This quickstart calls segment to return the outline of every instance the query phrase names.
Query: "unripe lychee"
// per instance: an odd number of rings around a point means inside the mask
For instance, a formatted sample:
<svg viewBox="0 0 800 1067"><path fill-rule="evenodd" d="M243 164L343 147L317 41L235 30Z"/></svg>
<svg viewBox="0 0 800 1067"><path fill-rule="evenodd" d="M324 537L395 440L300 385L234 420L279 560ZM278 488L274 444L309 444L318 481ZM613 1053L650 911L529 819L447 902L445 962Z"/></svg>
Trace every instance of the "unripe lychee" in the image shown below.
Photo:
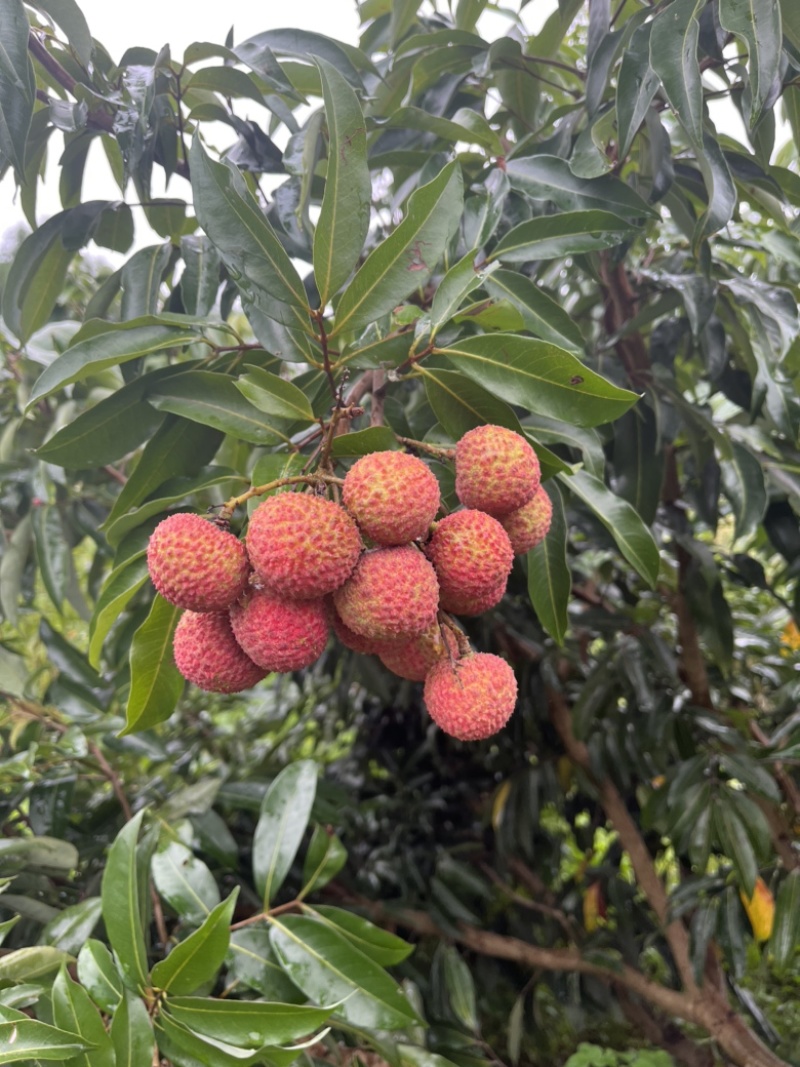
<svg viewBox="0 0 800 1067"><path fill-rule="evenodd" d="M347 627L363 636L381 640L410 639L421 633L435 620L438 611L439 587L433 567L418 549L411 545L371 550L362 555L351 578L334 595L334 606Z"/></svg>
<svg viewBox="0 0 800 1067"><path fill-rule="evenodd" d="M231 608L230 614L233 631L237 641L252 660L268 671L285 672L308 667L319 658L326 646L329 632L323 599L290 600L263 589L252 589Z"/></svg>
<svg viewBox="0 0 800 1067"><path fill-rule="evenodd" d="M446 626L444 632L436 620L422 634L408 642L394 644L380 653L381 662L393 673L410 681L424 681L428 673L435 664L448 655L455 659L458 657L458 643L454 633Z"/></svg>
<svg viewBox="0 0 800 1067"><path fill-rule="evenodd" d="M521 507L530 500L538 488L540 480L540 465L535 452L527 441L515 432L499 426L483 425L467 432L457 443L455 452L456 492L459 499L466 507L482 510L496 517L502 516Z"/></svg>
<svg viewBox="0 0 800 1067"><path fill-rule="evenodd" d="M440 493L438 481L426 464L418 458L398 451L382 451L366 455L357 460L345 477L342 493L343 503L353 516L364 535L379 545L392 546L406 544L416 539L424 537L440 506Z"/></svg>
<svg viewBox="0 0 800 1067"><path fill-rule="evenodd" d="M147 552L148 569L154 585L161 596L176 606L195 612L222 612L242 594L247 585L250 572L245 546L233 535L201 516L191 513L178 513L170 516L158 524L149 540Z"/></svg>
<svg viewBox="0 0 800 1067"><path fill-rule="evenodd" d="M286 492L268 498L256 509L251 517L246 537L247 548L253 567L263 582L273 593L294 599L308 599L321 597L340 587L352 573L362 548L360 536L354 521L342 507L330 500L305 493Z"/></svg>
<svg viewBox="0 0 800 1067"><path fill-rule="evenodd" d="M509 719L515 707L518 689L514 673L510 666L498 656L486 652L469 655L453 664L447 657L433 667L426 678L423 697L431 717L444 732L462 741L483 740L499 731Z"/></svg>
<svg viewBox="0 0 800 1067"><path fill-rule="evenodd" d="M440 587L440 604L443 609L458 614L475 614L471 611L464 611L464 605L476 601L482 602L486 597L497 592L501 597L513 562L513 551L508 536L498 520L482 511L471 509L451 513L437 524L426 550L435 568Z"/></svg>
<svg viewBox="0 0 800 1067"><path fill-rule="evenodd" d="M510 539L515 556L525 554L541 542L549 531L552 519L552 502L541 484L533 497L527 504L505 516L500 520Z"/></svg>
<svg viewBox="0 0 800 1067"><path fill-rule="evenodd" d="M175 662L180 672L187 680L206 691L225 693L237 692L251 688L264 678L267 672L252 661L235 640L228 613L199 613L187 611L181 616L175 631L173 649Z"/></svg>

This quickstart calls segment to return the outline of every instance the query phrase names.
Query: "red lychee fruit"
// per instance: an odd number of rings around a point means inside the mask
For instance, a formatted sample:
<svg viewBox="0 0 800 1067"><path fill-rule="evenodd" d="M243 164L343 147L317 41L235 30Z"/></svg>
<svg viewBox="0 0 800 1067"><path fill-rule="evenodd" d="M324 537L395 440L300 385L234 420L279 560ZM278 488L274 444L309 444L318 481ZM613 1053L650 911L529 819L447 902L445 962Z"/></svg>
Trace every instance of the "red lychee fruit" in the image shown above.
<svg viewBox="0 0 800 1067"><path fill-rule="evenodd" d="M427 465L419 458L397 451L383 451L369 454L359 458L346 475L342 492L343 503L355 519L363 534L377 544L387 546L403 545L425 536L440 506L440 493L438 481Z"/></svg>
<svg viewBox="0 0 800 1067"><path fill-rule="evenodd" d="M440 587L440 604L443 609L458 614L475 614L480 612L463 609L473 602L482 603L489 597L491 607L502 596L513 561L513 551L508 536L498 520L482 511L470 509L452 513L437 523L426 551L435 568ZM490 599L499 592L497 600Z"/></svg>
<svg viewBox="0 0 800 1067"><path fill-rule="evenodd" d="M294 599L309 599L321 597L340 587L352 573L362 548L361 540L356 524L342 507L330 500L304 493L287 492L268 498L256 509L251 517L246 537L247 548L253 567L263 582L273 593Z"/></svg>
<svg viewBox="0 0 800 1067"><path fill-rule="evenodd" d="M499 518L523 506L532 498L540 483L540 466L535 451L521 435L499 426L483 425L467 432L457 443L455 453L456 493L460 501L468 508L478 509Z"/></svg>
<svg viewBox="0 0 800 1067"><path fill-rule="evenodd" d="M351 578L334 594L334 605L345 625L357 633L368 638L383 640L411 639L424 631L435 619L438 611L439 587L433 567L418 549L411 545L371 550L362 555Z"/></svg>
<svg viewBox="0 0 800 1067"><path fill-rule="evenodd" d="M369 655L377 655L395 642L382 641L365 637L350 629L343 621L336 610L331 596L326 603L330 623L337 638L344 646L360 654Z"/></svg>
<svg viewBox="0 0 800 1067"><path fill-rule="evenodd" d="M444 732L462 741L482 740L498 732L510 718L516 704L518 689L514 673L510 666L498 656L486 652L469 655L454 663L446 658L437 663L430 671L425 681L424 700L431 717Z"/></svg>
<svg viewBox="0 0 800 1067"><path fill-rule="evenodd" d="M413 681L424 681L431 668L440 660L449 655L454 659L458 658L458 644L455 634L447 627L442 628L437 620L421 634L408 642L396 643L380 652L380 658L385 667L400 677Z"/></svg>
<svg viewBox="0 0 800 1067"><path fill-rule="evenodd" d="M478 616L495 607L499 604L506 592L507 582L505 578L501 583L494 587L488 588L479 594L460 596L451 593L446 599L445 603L440 602L441 608L451 614L464 617Z"/></svg>
<svg viewBox="0 0 800 1067"><path fill-rule="evenodd" d="M228 612L212 613L198 613L187 610L181 617L175 630L173 651L176 665L181 674L189 681L203 690L222 693L238 692L251 688L264 678L267 672L251 660L235 640Z"/></svg>
<svg viewBox="0 0 800 1067"><path fill-rule="evenodd" d="M515 556L525 554L541 542L549 531L552 519L552 503L543 486L540 485L533 497L527 504L505 516L500 520L510 539Z"/></svg>
<svg viewBox="0 0 800 1067"><path fill-rule="evenodd" d="M278 596L265 589L252 589L230 609L231 623L236 640L253 661L269 672L286 672L308 667L319 658L326 646L329 632L323 599L292 600Z"/></svg>
<svg viewBox="0 0 800 1067"><path fill-rule="evenodd" d="M161 596L176 606L195 612L222 612L242 594L247 585L250 572L245 546L233 535L201 516L191 513L178 513L170 516L158 524L150 538L147 551L148 568L154 585Z"/></svg>

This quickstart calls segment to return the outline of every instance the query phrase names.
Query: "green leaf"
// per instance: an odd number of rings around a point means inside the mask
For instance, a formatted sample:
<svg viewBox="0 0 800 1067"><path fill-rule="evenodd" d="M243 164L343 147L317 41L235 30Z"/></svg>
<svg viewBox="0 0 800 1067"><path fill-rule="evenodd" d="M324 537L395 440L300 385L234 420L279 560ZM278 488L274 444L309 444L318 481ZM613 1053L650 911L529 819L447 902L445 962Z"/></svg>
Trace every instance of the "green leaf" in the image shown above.
<svg viewBox="0 0 800 1067"><path fill-rule="evenodd" d="M743 889L748 897L752 896L758 873L758 867L754 851L746 828L738 814L728 802L727 798L720 798L715 801L713 809L713 822L722 852L732 861Z"/></svg>
<svg viewBox="0 0 800 1067"><path fill-rule="evenodd" d="M626 159L637 132L643 121L659 85L659 79L650 65L650 36L653 23L649 22L635 30L624 52L619 70L616 98L616 109L620 159Z"/></svg>
<svg viewBox="0 0 800 1067"><path fill-rule="evenodd" d="M182 611L156 594L150 613L134 635L130 651L130 690L126 711L126 725L120 736L147 729L170 718L184 687L184 680L174 663L172 649L172 638Z"/></svg>
<svg viewBox="0 0 800 1067"><path fill-rule="evenodd" d="M100 666L102 650L105 639L113 625L120 617L126 606L150 578L146 558L139 557L113 570L106 580L98 598L90 622L88 659L90 664L98 670Z"/></svg>
<svg viewBox="0 0 800 1067"><path fill-rule="evenodd" d="M151 861L153 879L159 894L185 923L200 926L220 903L220 894L216 881L205 863L196 857L187 846L178 841L168 838L161 842Z"/></svg>
<svg viewBox="0 0 800 1067"><path fill-rule="evenodd" d="M125 202L109 202L109 206L101 214L94 232L94 241L99 246L124 254L130 249L134 239L134 224L132 210ZM86 318L89 317L87 308Z"/></svg>
<svg viewBox="0 0 800 1067"><path fill-rule="evenodd" d="M483 284L486 278L497 268L498 264L475 270L475 251L470 251L457 263L450 268L444 276L435 293L430 313L431 326L430 333L433 339L440 327L450 320L468 294Z"/></svg>
<svg viewBox="0 0 800 1067"><path fill-rule="evenodd" d="M197 331L174 326L154 325L137 325L134 321L115 327L108 323L102 324L106 328L83 341L74 344L48 366L33 386L28 406L57 390L96 373L146 355L184 346L198 339Z"/></svg>
<svg viewBox="0 0 800 1067"><path fill-rule="evenodd" d="M388 975L371 959L357 950L348 939L333 928L314 919L302 916L286 916L274 921L270 934L273 946L289 976L311 1000L317 1002L341 1002L335 1013L354 1025L378 1029L403 1029L418 1022L417 1017L401 990Z"/></svg>
<svg viewBox="0 0 800 1067"><path fill-rule="evenodd" d="M78 1036L41 1022L26 1018L9 1022L0 1022L0 1064L28 1063L32 1060L65 1063L83 1050L85 1046Z"/></svg>
<svg viewBox="0 0 800 1067"><path fill-rule="evenodd" d="M228 965L233 977L245 986L256 991L268 1001L293 1002L303 1001L304 997L282 969L272 948L269 937L269 931L263 927L251 926L232 933L228 961Z"/></svg>
<svg viewBox="0 0 800 1067"><path fill-rule="evenodd" d="M73 954L78 952L93 932L100 918L102 903L99 897L89 897L76 904L65 908L53 919L44 926L39 938L40 944L52 945L66 952Z"/></svg>
<svg viewBox="0 0 800 1067"><path fill-rule="evenodd" d="M336 309L335 327L331 334L356 331L388 313L413 291L427 283L459 221L462 209L463 183L461 172L456 162L452 162L432 181L416 190L408 201L406 216L393 233L372 251L343 294Z"/></svg>
<svg viewBox="0 0 800 1067"><path fill-rule="evenodd" d="M294 384L258 367L247 366L247 373L239 377L235 383L236 388L258 410L279 418L309 422L315 419L310 403L304 393Z"/></svg>
<svg viewBox="0 0 800 1067"><path fill-rule="evenodd" d="M454 947L448 945L443 949L444 961L444 975L450 1007L458 1020L470 1031L474 1033L478 1031L478 1023L475 987L469 967Z"/></svg>
<svg viewBox="0 0 800 1067"><path fill-rule="evenodd" d="M99 941L89 938L78 953L77 964L77 972L80 982L100 1009L110 1015L115 1012L123 996L123 984L118 970L106 945Z"/></svg>
<svg viewBox="0 0 800 1067"><path fill-rule="evenodd" d="M173 1062L195 1067L202 1065L213 1065L213 1067L238 1067L255 1063L274 1062L271 1054L268 1059L263 1052L254 1053L252 1049L244 1049L200 1034L179 1023L167 1010L160 1013L155 1022L158 1038L158 1050ZM282 1053L275 1049L274 1055L296 1058L296 1053ZM279 1064L284 1067L284 1061L279 1059Z"/></svg>
<svg viewBox="0 0 800 1067"><path fill-rule="evenodd" d="M260 290L278 303L272 307L272 316L288 325L307 324L308 302L303 284L287 253L236 168L213 162L203 149L199 137L195 136L190 153L190 162L195 208L198 220L216 247L234 279L245 294L255 298L253 290Z"/></svg>
<svg viewBox="0 0 800 1067"><path fill-rule="evenodd" d="M69 584L74 574L71 553L59 510L56 506L42 505L33 509L33 529L40 574L47 593L56 609L61 612Z"/></svg>
<svg viewBox="0 0 800 1067"><path fill-rule="evenodd" d="M142 920L142 904L140 896L136 849L139 832L144 814L143 809L126 824L110 847L102 880L101 895L103 906L103 919L109 941L117 956L122 971L132 989L145 988L147 977L147 957Z"/></svg>
<svg viewBox="0 0 800 1067"><path fill-rule="evenodd" d="M72 957L62 950L51 946L37 946L17 949L10 952L0 958L0 982L33 982L54 972L64 964L72 961ZM0 1041L0 1051L3 1046Z"/></svg>
<svg viewBox="0 0 800 1067"><path fill-rule="evenodd" d="M33 6L46 13L56 23L66 36L68 41L81 63L86 67L91 63L93 44L91 34L86 19L75 0L32 0Z"/></svg>
<svg viewBox="0 0 800 1067"><path fill-rule="evenodd" d="M185 85L184 91L197 90L203 90L219 93L226 97L251 99L262 106L266 106L264 96L259 90L251 77L247 74L231 66L219 66L202 68L192 73Z"/></svg>
<svg viewBox="0 0 800 1067"><path fill-rule="evenodd" d="M525 419L524 429L534 443L541 442L548 445L565 445L581 452L586 469L592 474L602 479L605 468L605 455L601 436L596 430L584 428L558 421L542 415L527 415Z"/></svg>
<svg viewBox="0 0 800 1067"><path fill-rule="evenodd" d="M763 469L760 463L747 448L735 442L731 442L732 456L720 461L722 481L722 490L729 501L735 518L735 539L750 537L756 532L764 515L768 501Z"/></svg>
<svg viewBox="0 0 800 1067"><path fill-rule="evenodd" d="M373 452L398 449L400 445L393 431L385 426L377 426L335 436L333 441L332 455L337 458L352 457L359 457Z"/></svg>
<svg viewBox="0 0 800 1067"><path fill-rule="evenodd" d="M549 343L518 335L501 333L467 338L439 351L460 371L506 402L580 426L595 426L618 418L636 402L636 394L619 388L587 368L573 355Z"/></svg>
<svg viewBox="0 0 800 1067"><path fill-rule="evenodd" d="M330 1007L320 1008L302 1005L214 999L201 997L170 997L168 1001L168 1010L174 1019L188 1028L205 1036L240 1047L259 1048L265 1045L284 1045L309 1035L326 1021L334 1009Z"/></svg>
<svg viewBox="0 0 800 1067"><path fill-rule="evenodd" d="M617 493L628 501L648 526L654 521L660 498L664 464L663 452L659 449L656 419L652 408L645 404L638 404L614 424L614 448L615 486Z"/></svg>
<svg viewBox="0 0 800 1067"><path fill-rule="evenodd" d="M345 282L356 265L364 245L369 226L372 189L366 151L366 126L358 98L342 74L323 59L317 57L316 62L320 72L328 131L327 171L320 215L315 229L313 255L315 281L320 295L320 307L324 308L330 298Z"/></svg>
<svg viewBox="0 0 800 1067"><path fill-rule="evenodd" d="M170 994L190 994L215 978L225 959L228 949L230 937L230 925L238 894L237 886L227 899L213 909L200 927L172 949L167 957L152 968L151 981L154 987Z"/></svg>
<svg viewBox="0 0 800 1067"><path fill-rule="evenodd" d="M506 233L493 250L490 258L512 263L551 259L608 248L621 243L634 229L631 224L608 211L591 210L569 212L533 218L514 227Z"/></svg>
<svg viewBox="0 0 800 1067"><path fill-rule="evenodd" d="M543 541L529 552L527 557L528 579L528 592L536 615L545 630L559 646L563 645L568 627L568 608L571 592L571 575L567 559L567 526L562 495L557 484L549 482L545 490L550 498L553 506L551 526Z"/></svg>
<svg viewBox="0 0 800 1067"><path fill-rule="evenodd" d="M777 894L774 922L770 943L770 949L773 955L776 967L781 970L789 966L795 957L800 941L800 871L795 869L786 876Z"/></svg>
<svg viewBox="0 0 800 1067"><path fill-rule="evenodd" d="M68 1061L68 1067L115 1067L115 1058L111 1040L106 1030L101 1017L86 991L69 977L63 965L52 988L53 1020L59 1028L72 1033L78 1034L83 1044L91 1049Z"/></svg>
<svg viewBox="0 0 800 1067"><path fill-rule="evenodd" d="M309 820L317 786L317 766L312 760L302 760L286 767L274 780L265 794L253 840L253 870L255 882L266 909L285 880L298 849Z"/></svg>
<svg viewBox="0 0 800 1067"><path fill-rule="evenodd" d="M516 415L506 403L472 379L457 371L423 365L418 368L424 379L427 398L439 423L450 438L456 441L471 429L484 424L500 425L522 435L522 428Z"/></svg>
<svg viewBox="0 0 800 1067"><path fill-rule="evenodd" d="M163 420L163 415L143 402L148 391L162 379L182 372L195 364L183 364L179 367L162 368L136 378L76 417L46 441L36 451L37 457L71 469L86 467L93 468L111 463L135 449L155 431Z"/></svg>
<svg viewBox="0 0 800 1067"><path fill-rule="evenodd" d="M392 113L385 123L385 128L396 128L415 129L453 143L462 142L474 143L482 146L495 155L503 154L502 144L497 133L489 124L483 116L471 108L460 108L453 114L452 119L437 115L420 107L405 106Z"/></svg>
<svg viewBox="0 0 800 1067"><path fill-rule="evenodd" d="M695 147L703 145L703 94L697 49L699 37L698 14L705 0L674 0L653 20L650 38L650 63L654 72L661 80L664 92L678 119Z"/></svg>
<svg viewBox="0 0 800 1067"><path fill-rule="evenodd" d="M550 296L531 279L521 273L499 270L485 280L485 288L490 295L507 300L521 312L525 330L549 342L580 355L585 347L583 337L573 318Z"/></svg>
<svg viewBox="0 0 800 1067"><path fill-rule="evenodd" d="M108 537L109 529L133 507L150 498L168 479L193 476L200 470L203 464L213 457L222 439L222 434L197 423L170 415L164 421L146 445L134 469L119 494L101 529L105 531L110 544L115 547L119 540Z"/></svg>
<svg viewBox="0 0 800 1067"><path fill-rule="evenodd" d="M181 299L186 312L191 315L208 315L215 303L220 284L220 257L213 243L203 235L189 235L181 237L180 247L185 266L180 282Z"/></svg>
<svg viewBox="0 0 800 1067"><path fill-rule="evenodd" d="M172 245L168 242L139 249L121 268L120 285L122 294L121 301L121 319L127 321L155 314L158 308L162 279L171 257Z"/></svg>
<svg viewBox="0 0 800 1067"><path fill-rule="evenodd" d="M695 245L725 227L732 218L737 202L737 193L727 162L716 139L706 132L703 139L703 150L698 152L698 163L702 172L708 195L708 207L697 224L693 239Z"/></svg>
<svg viewBox="0 0 800 1067"><path fill-rule="evenodd" d="M585 503L608 529L624 557L651 588L655 586L660 564L659 553L651 532L628 502L619 498L599 479L584 471L577 471L571 476L560 476L562 483Z"/></svg>
<svg viewBox="0 0 800 1067"><path fill-rule="evenodd" d="M788 40L793 44L796 49L800 49L800 10L794 2L794 0L779 0L779 5L782 17L783 29Z"/></svg>
<svg viewBox="0 0 800 1067"><path fill-rule="evenodd" d="M381 966L386 967L400 963L414 951L414 947L395 935L378 927L369 921L353 913L333 906L316 904L312 907L304 904L306 913L325 923L342 935L362 953Z"/></svg>
<svg viewBox="0 0 800 1067"><path fill-rule="evenodd" d="M8 159L14 167L20 182L24 181L26 142L33 114L36 84L34 70L28 54L29 23L21 0L0 0L0 153Z"/></svg>
<svg viewBox="0 0 800 1067"><path fill-rule="evenodd" d="M148 400L158 411L166 411L212 427L241 440L258 445L275 445L286 439L285 435L274 431L243 397L237 381L224 374L198 370L176 376L158 386L149 393Z"/></svg>
<svg viewBox="0 0 800 1067"><path fill-rule="evenodd" d="M25 239L13 258L2 293L2 315L7 326L24 342L48 321L64 285L67 269L75 254L75 248L66 248L63 239L64 225L68 212L62 212L49 219ZM2 149L2 106L0 102L0 149ZM3 75L0 69L0 95L3 90Z"/></svg>
<svg viewBox="0 0 800 1067"><path fill-rule="evenodd" d="M307 896L315 890L321 888L329 882L341 871L347 860L347 852L338 836L330 829L321 825L316 825L305 859L303 870L303 896Z"/></svg>
<svg viewBox="0 0 800 1067"><path fill-rule="evenodd" d="M124 997L115 1011L110 1030L110 1034L116 1057L116 1067L152 1067L155 1039L152 1026L146 1005L141 998L130 991L125 989Z"/></svg>
<svg viewBox="0 0 800 1067"><path fill-rule="evenodd" d="M719 19L721 27L745 41L748 47L751 104L749 120L751 129L756 125L766 107L770 105L778 91L782 48L781 8L772 0L719 0Z"/></svg>
<svg viewBox="0 0 800 1067"><path fill-rule="evenodd" d="M366 69L377 75L377 71L365 55L356 48L318 33L291 28L265 31L254 36L236 46L235 53L243 62L254 65L257 70L262 64L264 54L271 52L298 57L306 63L310 57L320 57L333 66L357 89L363 89L358 69Z"/></svg>
<svg viewBox="0 0 800 1067"><path fill-rule="evenodd" d="M568 212L598 209L625 217L642 218L653 215L653 210L625 183L619 179L609 176L586 179L575 176L566 161L554 156L538 155L529 157L514 157L507 162L506 171L512 187L521 191L534 200L552 201L563 211Z"/></svg>

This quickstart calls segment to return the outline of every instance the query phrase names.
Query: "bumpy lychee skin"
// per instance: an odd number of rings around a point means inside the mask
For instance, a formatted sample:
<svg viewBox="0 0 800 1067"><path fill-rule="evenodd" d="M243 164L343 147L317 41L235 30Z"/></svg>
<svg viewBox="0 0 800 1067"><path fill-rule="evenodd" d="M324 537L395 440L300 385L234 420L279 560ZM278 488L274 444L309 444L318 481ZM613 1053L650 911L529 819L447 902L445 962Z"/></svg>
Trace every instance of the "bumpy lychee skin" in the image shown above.
<svg viewBox="0 0 800 1067"><path fill-rule="evenodd" d="M360 458L347 473L342 492L343 503L353 516L364 535L377 544L387 546L403 545L425 536L440 506L440 490L436 477L422 460L402 452L384 451L369 454Z"/></svg>
<svg viewBox="0 0 800 1067"><path fill-rule="evenodd" d="M552 501L541 484L535 495L529 502L500 520L510 539L515 556L525 554L541 542L549 531L552 519Z"/></svg>
<svg viewBox="0 0 800 1067"><path fill-rule="evenodd" d="M149 540L147 555L149 572L154 585L161 596L178 607L197 612L222 612L242 594L248 583L250 568L245 547L235 536L194 513L177 513L159 523Z"/></svg>
<svg viewBox="0 0 800 1067"><path fill-rule="evenodd" d="M411 545L371 550L362 555L351 578L333 596L335 607L346 626L364 637L381 640L411 639L424 631L435 619L438 611L439 587L433 567L418 549Z"/></svg>
<svg viewBox="0 0 800 1067"><path fill-rule="evenodd" d="M449 628L442 629L437 621L416 638L410 641L394 644L380 653L380 660L388 670L402 678L412 681L424 681L428 673L435 664L448 655L454 659L458 659L458 644L455 636Z"/></svg>
<svg viewBox="0 0 800 1067"><path fill-rule="evenodd" d="M486 589L478 594L460 596L452 593L439 603L442 609L454 615L464 617L471 617L480 615L490 610L498 605L505 595L507 583L505 579L496 586Z"/></svg>
<svg viewBox="0 0 800 1067"><path fill-rule="evenodd" d="M323 599L290 600L263 589L253 589L231 608L230 614L234 637L252 660L268 672L286 672L307 667L316 661L325 649L329 631Z"/></svg>
<svg viewBox="0 0 800 1067"><path fill-rule="evenodd" d="M369 655L378 655L396 642L382 641L365 637L350 629L343 621L336 610L331 596L325 600L329 621L338 640L346 647L360 654Z"/></svg>
<svg viewBox="0 0 800 1067"><path fill-rule="evenodd" d="M475 614L480 612L465 611L464 606L474 601L482 602L496 592L502 596L513 561L513 552L509 538L499 521L481 510L469 509L452 513L437 524L426 550L435 568L441 589L440 602L442 608L455 614Z"/></svg>
<svg viewBox="0 0 800 1067"><path fill-rule="evenodd" d="M189 681L203 690L222 693L238 692L251 688L264 678L267 672L251 660L235 640L228 613L198 613L186 610L179 620L174 637L174 659L180 673Z"/></svg>
<svg viewBox="0 0 800 1067"><path fill-rule="evenodd" d="M498 518L523 506L532 498L540 483L540 466L536 454L528 442L516 432L498 426L484 425L467 432L457 443L455 453L456 493L460 501L468 508L476 508Z"/></svg>
<svg viewBox="0 0 800 1067"><path fill-rule="evenodd" d="M304 493L287 492L268 498L252 513L246 537L247 549L252 565L266 587L276 594L295 599L309 599L321 597L340 587L352 573L362 548L360 536L355 523L345 510L332 501Z"/></svg>
<svg viewBox="0 0 800 1067"><path fill-rule="evenodd" d="M488 653L470 654L454 664L448 659L443 659L431 669L425 681L424 700L431 717L444 732L462 741L482 740L498 732L507 722L514 710L518 689L514 672L506 662L499 657Z"/></svg>

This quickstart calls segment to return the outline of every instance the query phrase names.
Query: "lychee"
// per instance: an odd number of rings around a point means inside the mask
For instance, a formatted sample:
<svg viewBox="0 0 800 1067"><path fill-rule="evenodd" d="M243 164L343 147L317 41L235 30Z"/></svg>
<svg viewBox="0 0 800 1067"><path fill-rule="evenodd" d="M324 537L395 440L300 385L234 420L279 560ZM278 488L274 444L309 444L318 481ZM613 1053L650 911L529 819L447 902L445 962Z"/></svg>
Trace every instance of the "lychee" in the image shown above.
<svg viewBox="0 0 800 1067"><path fill-rule="evenodd" d="M540 484L540 465L535 452L525 438L515 432L499 426L484 425L469 431L458 441L455 452L456 492L459 499L466 507L482 510L496 517L502 516L521 507L531 499Z"/></svg>
<svg viewBox="0 0 800 1067"><path fill-rule="evenodd" d="M385 667L400 677L413 681L424 681L431 668L445 656L458 657L458 644L455 634L447 627L442 628L437 620L421 634L408 642L396 643L380 652L380 658Z"/></svg>
<svg viewBox="0 0 800 1067"><path fill-rule="evenodd" d="M173 649L175 662L180 672L187 680L206 691L225 693L237 692L251 688L264 678L267 672L251 660L236 641L227 612L213 613L199 613L187 611L181 616L175 631Z"/></svg>
<svg viewBox="0 0 800 1067"><path fill-rule="evenodd" d="M435 620L438 611L439 587L433 567L418 549L411 545L370 550L362 555L351 578L334 595L334 604L345 625L360 635L381 640L410 639L421 633Z"/></svg>
<svg viewBox="0 0 800 1067"><path fill-rule="evenodd" d="M256 509L251 517L246 537L247 548L253 567L263 582L273 593L294 599L308 599L321 597L340 587L352 573L362 548L361 540L356 524L342 507L330 500L305 493L286 492L268 498Z"/></svg>
<svg viewBox="0 0 800 1067"><path fill-rule="evenodd" d="M464 610L465 606L476 601L481 603L489 596L500 593L488 606L493 606L502 595L513 561L513 552L509 538L499 521L482 511L470 509L452 513L437 523L426 551L435 568L440 587L440 604L443 609L458 614L475 614L480 612Z"/></svg>
<svg viewBox="0 0 800 1067"><path fill-rule="evenodd" d="M515 556L525 554L541 542L549 531L552 518L552 503L543 486L540 485L533 497L527 504L505 516L500 520L510 539Z"/></svg>
<svg viewBox="0 0 800 1067"><path fill-rule="evenodd" d="M469 655L454 663L448 658L443 659L432 668L425 681L424 700L431 717L444 732L462 741L483 740L499 731L509 719L515 707L518 689L514 673L510 666L498 656L486 652Z"/></svg>
<svg viewBox="0 0 800 1067"><path fill-rule="evenodd" d="M379 545L391 546L405 544L425 536L440 506L440 493L438 481L427 465L419 458L397 451L381 451L366 455L357 460L345 477L342 493L343 503L353 516L364 535Z"/></svg>
<svg viewBox="0 0 800 1067"><path fill-rule="evenodd" d="M442 602L440 598L440 607L449 613L457 616L470 617L480 615L497 606L505 595L507 583L505 579L496 586L488 588L477 594L469 594L460 596L451 592Z"/></svg>
<svg viewBox="0 0 800 1067"><path fill-rule="evenodd" d="M377 655L395 642L378 640L365 637L357 633L348 627L341 618L335 608L331 596L326 603L330 623L337 638L344 646L360 654L369 655L373 654Z"/></svg>
<svg viewBox="0 0 800 1067"><path fill-rule="evenodd" d="M265 589L252 589L231 608L230 615L233 632L237 641L252 660L267 671L286 672L307 667L317 660L325 649L329 631L323 599L292 600L278 596Z"/></svg>
<svg viewBox="0 0 800 1067"><path fill-rule="evenodd" d="M245 546L232 534L199 515L191 513L175 513L159 523L150 538L147 551L148 568L154 585L161 596L176 606L195 612L222 612L237 599L247 586L250 570Z"/></svg>

